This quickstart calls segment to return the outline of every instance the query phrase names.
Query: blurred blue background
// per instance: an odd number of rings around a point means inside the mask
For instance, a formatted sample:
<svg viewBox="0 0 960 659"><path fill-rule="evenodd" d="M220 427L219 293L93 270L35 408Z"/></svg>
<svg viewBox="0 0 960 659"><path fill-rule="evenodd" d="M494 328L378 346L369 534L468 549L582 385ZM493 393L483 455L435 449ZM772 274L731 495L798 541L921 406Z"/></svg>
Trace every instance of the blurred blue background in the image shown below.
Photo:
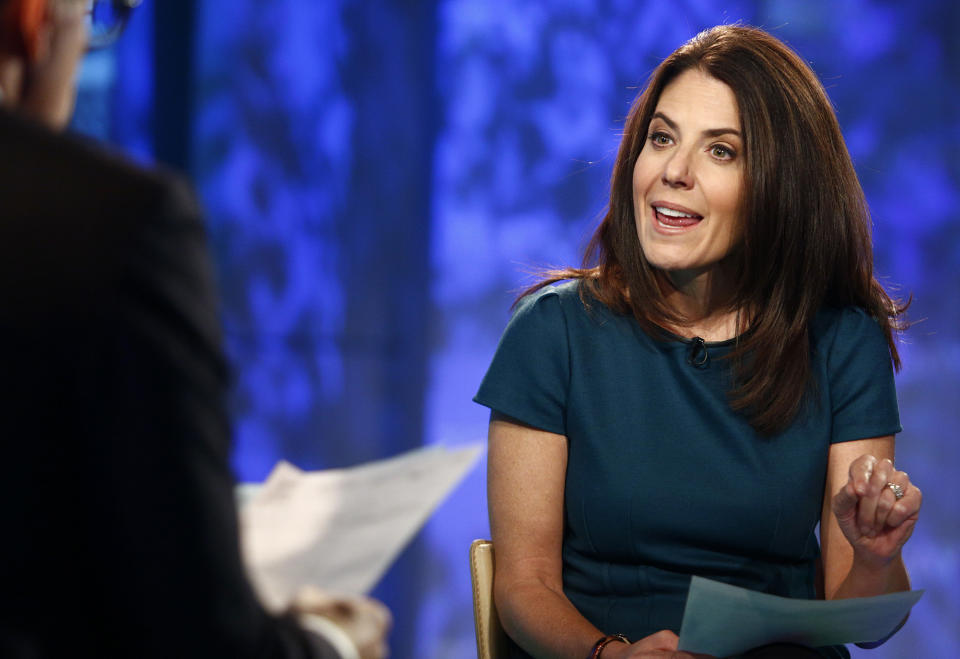
<svg viewBox="0 0 960 659"><path fill-rule="evenodd" d="M74 128L110 140L147 162L160 162L189 174L205 204L219 270L229 351L236 367L234 467L240 480L261 480L280 457L307 469L345 466L429 444L457 445L485 438L486 410L470 402L508 316L510 302L532 267L575 263L602 210L623 119L635 94L657 62L698 31L718 23L741 21L766 28L798 50L820 75L835 105L874 215L877 272L915 298L911 317L919 322L904 338L904 369L898 379L904 433L898 439L898 462L926 492L921 521L905 552L915 586L928 590L906 627L882 648L855 657L954 657L960 644L960 529L952 480L960 464L960 224L957 207L960 190L960 6L950 0L899 3L874 0L594 0L443 0L432 2L373 0L165 0L143 4L116 49L87 58ZM469 541L489 535L482 464L441 508L375 591L394 611L393 657L469 657L475 654L467 556Z"/></svg>

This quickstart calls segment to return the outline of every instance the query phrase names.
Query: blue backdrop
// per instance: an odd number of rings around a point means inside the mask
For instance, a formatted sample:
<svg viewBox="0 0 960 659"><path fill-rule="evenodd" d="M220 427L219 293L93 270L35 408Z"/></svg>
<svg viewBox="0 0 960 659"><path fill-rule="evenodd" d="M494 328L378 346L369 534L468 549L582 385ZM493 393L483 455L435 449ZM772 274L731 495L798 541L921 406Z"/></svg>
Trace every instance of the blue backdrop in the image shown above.
<svg viewBox="0 0 960 659"><path fill-rule="evenodd" d="M398 0L166 0L141 6L119 48L87 59L75 127L113 140L142 159L163 161L192 175L207 209L224 299L224 320L235 369L236 471L241 480L260 480L281 456L305 468L344 466L432 443L455 445L485 438L487 411L470 403L528 267L575 263L602 209L623 118L636 91L659 60L704 27L739 20L767 28L800 52L821 76L833 100L874 214L877 271L915 297L911 318L922 321L907 334L898 386L905 430L898 440L898 462L926 492L921 521L905 552L915 585L928 591L905 629L873 657L951 656L960 644L960 535L951 483L960 458L956 430L960 425L960 224L957 211L960 186L960 9L948 0L901 4L876 0L635 0L445 0L415 3ZM473 538L488 536L482 467L446 502L376 590L397 617L392 642L394 657L470 657L474 647L466 549Z"/></svg>

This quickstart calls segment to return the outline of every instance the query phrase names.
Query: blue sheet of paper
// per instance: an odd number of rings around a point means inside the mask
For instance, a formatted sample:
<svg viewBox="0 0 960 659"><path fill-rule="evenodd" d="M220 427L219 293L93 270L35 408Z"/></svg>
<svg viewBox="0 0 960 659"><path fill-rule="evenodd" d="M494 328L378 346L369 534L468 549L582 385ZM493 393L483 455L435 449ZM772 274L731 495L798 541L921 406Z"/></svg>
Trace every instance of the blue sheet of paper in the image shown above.
<svg viewBox="0 0 960 659"><path fill-rule="evenodd" d="M883 638L893 631L923 594L922 590L894 593L874 597L833 600L802 600L769 595L694 576L690 588L680 632L679 649L722 657L736 655L752 648L776 642L795 643L812 647L874 641Z"/></svg>

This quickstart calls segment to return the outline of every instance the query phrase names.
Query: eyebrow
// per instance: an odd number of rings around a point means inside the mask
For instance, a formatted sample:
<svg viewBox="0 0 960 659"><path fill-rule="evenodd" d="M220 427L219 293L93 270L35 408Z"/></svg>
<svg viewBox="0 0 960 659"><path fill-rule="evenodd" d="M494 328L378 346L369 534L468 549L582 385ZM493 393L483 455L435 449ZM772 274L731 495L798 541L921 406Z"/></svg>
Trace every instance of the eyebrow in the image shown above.
<svg viewBox="0 0 960 659"><path fill-rule="evenodd" d="M732 134L740 137L741 135L739 130L731 128L716 128L703 131L702 134L707 137L716 137L727 134ZM662 112L657 111L652 115L651 119L658 118L662 120L673 130L679 132L677 124Z"/></svg>

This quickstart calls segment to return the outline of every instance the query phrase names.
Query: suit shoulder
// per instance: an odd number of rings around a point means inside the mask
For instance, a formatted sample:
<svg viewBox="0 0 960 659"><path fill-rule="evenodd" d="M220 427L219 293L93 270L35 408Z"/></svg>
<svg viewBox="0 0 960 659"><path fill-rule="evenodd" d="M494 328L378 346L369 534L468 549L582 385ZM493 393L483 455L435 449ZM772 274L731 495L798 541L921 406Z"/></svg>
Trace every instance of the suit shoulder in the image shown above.
<svg viewBox="0 0 960 659"><path fill-rule="evenodd" d="M79 137L59 134L31 121L0 111L0 142L3 146L3 156L0 160L0 197L3 201L4 221L0 223L0 284L8 298L13 295L20 302L12 307L46 313L57 305L68 306L95 299L106 305L107 292L117 292L132 272L145 275L161 261L160 265L185 262L200 264L206 257L205 229L191 189L182 178L148 170Z"/></svg>
<svg viewBox="0 0 960 659"><path fill-rule="evenodd" d="M160 204L178 206L194 212L197 204L192 190L183 177L162 169L145 167L82 136L54 132L35 122L6 112L0 112L0 140L4 145L4 158L0 166L0 183L16 196L16 205L29 214L55 213L69 208L72 215L110 215L114 210L139 214ZM56 190L56 194L42 194L44 190Z"/></svg>

